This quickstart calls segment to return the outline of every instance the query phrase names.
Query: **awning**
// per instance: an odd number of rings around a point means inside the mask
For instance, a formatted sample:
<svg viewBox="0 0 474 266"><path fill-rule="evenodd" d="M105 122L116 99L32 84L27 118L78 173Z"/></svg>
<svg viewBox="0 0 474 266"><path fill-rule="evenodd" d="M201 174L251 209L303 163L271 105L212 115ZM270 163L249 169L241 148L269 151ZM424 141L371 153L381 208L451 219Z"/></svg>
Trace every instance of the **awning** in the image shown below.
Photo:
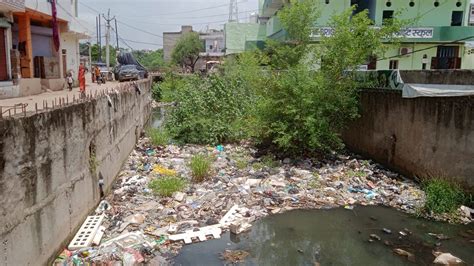
<svg viewBox="0 0 474 266"><path fill-rule="evenodd" d="M474 95L474 85L462 85L440 84L404 84L403 89L403 98L429 97L452 97L467 96Z"/></svg>
<svg viewBox="0 0 474 266"><path fill-rule="evenodd" d="M466 84L462 85L454 84L426 84L414 83L417 82L423 82L423 80L430 80L423 77L417 79L413 79L413 76L408 78L413 83L405 83L401 75L399 70L383 70L379 71L357 71L356 79L362 84L372 85L370 87L375 88L395 90L402 91L403 98L430 97L454 97L474 95L474 84ZM419 75L422 75L422 73L427 71L419 71ZM440 73L443 75L449 75L449 73Z"/></svg>

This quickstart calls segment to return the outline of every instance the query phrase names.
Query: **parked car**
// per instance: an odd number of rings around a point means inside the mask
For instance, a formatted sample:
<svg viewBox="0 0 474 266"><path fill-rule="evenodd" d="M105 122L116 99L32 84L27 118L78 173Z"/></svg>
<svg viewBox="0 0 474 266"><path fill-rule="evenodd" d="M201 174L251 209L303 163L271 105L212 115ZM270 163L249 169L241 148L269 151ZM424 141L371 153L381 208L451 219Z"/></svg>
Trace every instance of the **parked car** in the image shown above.
<svg viewBox="0 0 474 266"><path fill-rule="evenodd" d="M104 63L96 63L95 66L96 64L99 68L101 73L101 75L104 79L105 76L105 80L110 81L114 80L113 79L113 74L112 72L108 70L107 65Z"/></svg>
<svg viewBox="0 0 474 266"><path fill-rule="evenodd" d="M123 66L119 66L116 70L116 77L120 82L132 80L137 80L141 79L146 78L147 74L145 70L139 70L136 65L121 65Z"/></svg>

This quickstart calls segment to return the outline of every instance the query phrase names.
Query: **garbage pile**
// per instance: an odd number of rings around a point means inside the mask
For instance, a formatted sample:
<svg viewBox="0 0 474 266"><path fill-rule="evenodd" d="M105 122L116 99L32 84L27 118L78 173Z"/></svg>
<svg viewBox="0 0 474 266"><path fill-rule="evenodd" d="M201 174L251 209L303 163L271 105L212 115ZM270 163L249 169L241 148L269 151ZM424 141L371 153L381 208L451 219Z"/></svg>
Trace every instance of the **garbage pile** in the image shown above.
<svg viewBox="0 0 474 266"><path fill-rule="evenodd" d="M334 155L332 159L325 159L320 161L304 160L293 161L289 159L279 161L269 157L255 158L255 150L245 144L210 147L188 145L182 147L171 145L161 148L154 148L145 137L138 143L113 186L110 194L99 206L93 215L100 216L101 225L95 225L91 233L99 232L99 236L91 236L90 242L85 237L84 246L76 247L71 243L76 250L67 249L57 260L56 265L67 265L80 263L111 264L121 262L125 265L134 265L138 263L149 263L155 265L163 265L177 254L183 245L220 237L221 232L229 230L236 235L251 229L251 223L268 215L296 209L330 208L343 206L349 210L355 205L381 205L390 206L406 212L413 213L424 204L424 192L413 182L383 168L372 162L345 155ZM192 181L189 163L192 156L198 154L207 154L213 157L212 176L206 181L198 184ZM148 184L152 181L166 176L178 176L187 180L185 189L173 193L171 197L163 197L155 194Z"/></svg>

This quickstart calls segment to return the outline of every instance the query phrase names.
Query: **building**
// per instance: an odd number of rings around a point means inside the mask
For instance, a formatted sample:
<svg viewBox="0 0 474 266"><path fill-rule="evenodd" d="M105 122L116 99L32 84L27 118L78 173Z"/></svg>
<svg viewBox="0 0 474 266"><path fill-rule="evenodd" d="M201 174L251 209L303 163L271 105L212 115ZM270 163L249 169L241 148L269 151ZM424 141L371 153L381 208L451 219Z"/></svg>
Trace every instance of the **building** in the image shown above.
<svg viewBox="0 0 474 266"><path fill-rule="evenodd" d="M225 48L224 31L220 30L214 30L212 29L205 32L199 32L199 36L203 43L203 51L199 54L200 58L196 64L195 69L202 69L205 65L207 61L220 61L225 54ZM172 58L172 54L175 47L177 43L182 36L187 33L193 32L192 26L182 26L180 32L167 32L163 33L163 50L164 58L165 62L171 62Z"/></svg>
<svg viewBox="0 0 474 266"><path fill-rule="evenodd" d="M17 93L19 87L13 82L18 75L18 69L12 69L12 61L16 66L18 62L12 60L12 55L15 59L16 52L12 50L12 26L14 23L14 19L13 12L25 12L25 0L12 1L0 0L0 35L3 40L0 43L0 98L7 98Z"/></svg>
<svg viewBox="0 0 474 266"><path fill-rule="evenodd" d="M262 48L265 42L266 38L266 28L264 24L256 23L248 23L230 22L225 24L224 28L225 36L225 54L228 55L238 54L247 50L251 50L257 48L257 47Z"/></svg>
<svg viewBox="0 0 474 266"><path fill-rule="evenodd" d="M77 73L80 62L79 40L88 38L87 27L78 18L78 0L56 2L57 16L57 23L59 34L59 46L56 50L53 39L53 2L48 0L0 0L0 9L3 21L3 31L6 41L4 45L5 58L0 56L0 74L3 85L0 85L0 99L32 95L49 90L61 90L65 88L65 76L69 70Z"/></svg>
<svg viewBox="0 0 474 266"><path fill-rule="evenodd" d="M474 1L472 4L471 2L470 11L469 22L470 26L474 26Z"/></svg>
<svg viewBox="0 0 474 266"><path fill-rule="evenodd" d="M418 18L415 24L406 28L401 32L404 36L401 46L394 46L381 58L373 57L364 67L368 69L402 69L406 70L419 69L474 69L474 53L470 53L470 41L474 40L474 27L469 27L469 20L472 16L472 8L469 0L315 0L319 2L320 15L315 24L315 30L312 36L315 43L324 35L331 35L331 29L327 25L332 15L341 13L352 5L358 6L354 13L367 9L370 17L374 22L374 26L380 26L385 19L392 18L398 11L402 11L400 19L409 19ZM265 24L265 38L282 41L287 37L277 16L278 11L284 7L289 1L285 0L260 0L260 23ZM230 31L226 33L226 40L244 37L230 36L237 33L229 26ZM246 49L253 47L247 44L255 40L246 40ZM230 50L229 44L226 44L228 50ZM241 43L238 49L242 49Z"/></svg>
<svg viewBox="0 0 474 266"><path fill-rule="evenodd" d="M167 62L171 62L172 57L172 53L176 44L183 35L187 33L193 32L193 30L192 26L184 25L185 26L181 26L181 31L177 32L164 32L163 35L163 53L164 61Z"/></svg>

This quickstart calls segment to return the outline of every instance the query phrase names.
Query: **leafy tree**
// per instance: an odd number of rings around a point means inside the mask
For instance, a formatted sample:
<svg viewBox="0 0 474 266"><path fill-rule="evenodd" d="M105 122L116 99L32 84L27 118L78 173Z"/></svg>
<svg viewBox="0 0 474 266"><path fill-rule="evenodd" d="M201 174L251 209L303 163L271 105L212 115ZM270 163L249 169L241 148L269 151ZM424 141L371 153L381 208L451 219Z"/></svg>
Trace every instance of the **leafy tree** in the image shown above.
<svg viewBox="0 0 474 266"><path fill-rule="evenodd" d="M94 44L91 48L92 60L93 63L99 61L99 48L98 44ZM115 66L116 62L116 48L113 46L109 46L110 48L110 63L112 67ZM105 56L106 54L106 48L104 45L101 50L101 56L102 62L105 62L106 58Z"/></svg>
<svg viewBox="0 0 474 266"><path fill-rule="evenodd" d="M132 53L137 60L145 67L150 70L156 70L161 67L165 66L165 64L163 56L163 49L157 49L159 50L151 51L145 51L141 50L133 51Z"/></svg>
<svg viewBox="0 0 474 266"><path fill-rule="evenodd" d="M399 31L401 23L396 21L378 28L374 28L366 10L353 16L352 8L332 17L330 25L333 29L332 36L323 37L319 44L311 44L310 34L317 4L309 0L304 0L285 7L280 14L282 24L288 33L289 41L283 44L271 46L272 50L267 50L274 69L266 86L259 89L260 98L257 109L257 123L259 130L257 140L260 145L286 155L303 155L329 152L343 147L340 133L350 121L358 116L358 103L357 84L353 77L353 72L360 64L365 64L370 56L384 52L386 48L382 40L394 40L395 33ZM321 68L315 70L312 66L320 64Z"/></svg>
<svg viewBox="0 0 474 266"><path fill-rule="evenodd" d="M282 25L288 35L284 42L280 42L269 40L268 39L265 51L271 57L270 64L274 69L286 69L299 63L304 56L308 54L308 47L310 44L310 37L315 22L319 16L319 14L316 1L310 0L292 0L290 4L279 12L278 15Z"/></svg>
<svg viewBox="0 0 474 266"><path fill-rule="evenodd" d="M194 72L195 65L199 59L199 54L203 49L203 42L199 38L199 34L195 32L191 32L182 36L178 41L172 53L172 58L173 62L179 65L191 68L192 72Z"/></svg>
<svg viewBox="0 0 474 266"><path fill-rule="evenodd" d="M292 0L289 6L286 7L278 13L278 18L280 19L282 26L288 34L288 38L290 42L297 44L305 45L309 44L311 32L313 31L314 25L316 21L319 16L318 8L318 4L313 0Z"/></svg>

